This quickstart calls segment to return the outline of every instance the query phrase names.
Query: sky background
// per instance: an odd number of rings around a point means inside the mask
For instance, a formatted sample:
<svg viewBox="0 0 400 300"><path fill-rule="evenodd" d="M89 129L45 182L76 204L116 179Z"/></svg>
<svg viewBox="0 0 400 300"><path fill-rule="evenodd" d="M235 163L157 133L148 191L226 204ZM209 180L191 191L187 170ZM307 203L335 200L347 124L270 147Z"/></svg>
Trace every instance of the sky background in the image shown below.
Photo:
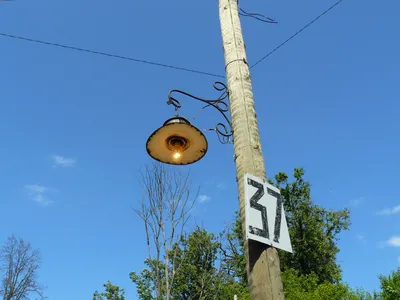
<svg viewBox="0 0 400 300"><path fill-rule="evenodd" d="M169 90L178 89L209 98L217 96L211 86L216 78L38 44L0 36L0 243L11 234L19 235L41 250L43 261L39 279L48 286L46 294L52 300L90 300L93 292L109 280L125 288L127 299L136 299L135 288L129 278L129 272L141 270L146 254L143 224L131 209L143 195L136 177L142 166L152 162L145 150L146 138L175 112L165 104ZM378 274L387 274L400 264L400 200L398 191L400 112L399 95L400 44L398 38L400 1L379 1L344 0L340 5L252 70L254 93L268 177L280 171L292 173L293 168L301 166L306 170L305 178L311 182L313 201L327 208L351 208L352 229L341 234L339 260L342 266L344 279L352 286L373 290L379 287ZM0 2L0 32L159 62L224 75L224 67L217 1L120 1L116 4L105 0L35 1ZM238 206L232 146L219 144L216 136L209 132L209 152L199 163L181 169L191 171L194 188L200 186L204 202L198 201L192 222L203 223L208 230L219 232L233 217ZM276 18L280 24L272 25L245 18L242 22L250 65L255 62L331 5L334 1L241 1L242 9ZM211 127L221 119L217 112L208 111L196 118L195 125L201 129ZM183 99L182 115L192 118L200 108L200 103Z"/></svg>

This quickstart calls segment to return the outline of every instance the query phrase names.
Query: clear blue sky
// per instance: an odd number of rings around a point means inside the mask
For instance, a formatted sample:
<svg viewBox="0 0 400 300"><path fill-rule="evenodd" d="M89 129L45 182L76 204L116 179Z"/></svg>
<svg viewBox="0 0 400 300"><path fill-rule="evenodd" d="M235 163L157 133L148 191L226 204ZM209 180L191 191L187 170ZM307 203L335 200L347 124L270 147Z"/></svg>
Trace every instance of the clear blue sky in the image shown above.
<svg viewBox="0 0 400 300"><path fill-rule="evenodd" d="M39 280L48 285L47 296L57 300L91 300L92 293L108 280L123 286L129 299L135 299L135 289L128 276L130 271L141 270L146 251L142 224L130 208L143 194L135 177L142 165L151 162L145 150L146 137L174 112L165 103L168 91L175 88L213 98L212 84L215 78L0 37L0 177L0 242L12 233L22 237L41 250L43 259ZM313 185L312 193L314 201L328 208L352 207L352 230L341 234L339 259L347 282L371 290L378 287L378 274L387 273L400 263L400 214L398 188L400 113L399 95L400 45L398 38L400 2L396 1L346 1L271 56L251 72L268 177L279 171L291 172L294 167L303 166L306 170L306 177ZM18 1L0 3L0 32L18 35L223 74L224 65L218 17L217 1L119 1L117 5L109 1ZM194 184L202 188L201 193L212 199L197 206L194 217L216 233L232 218L238 206L232 148L228 145L220 145L213 133L208 133L209 151L204 159L190 167ZM331 5L333 1L243 1L242 8L277 18L279 25L268 25L249 19L242 20L250 64L254 62ZM215 111L199 116L195 124L201 128L211 127L220 118ZM186 100L183 112L188 117L194 116L201 106Z"/></svg>

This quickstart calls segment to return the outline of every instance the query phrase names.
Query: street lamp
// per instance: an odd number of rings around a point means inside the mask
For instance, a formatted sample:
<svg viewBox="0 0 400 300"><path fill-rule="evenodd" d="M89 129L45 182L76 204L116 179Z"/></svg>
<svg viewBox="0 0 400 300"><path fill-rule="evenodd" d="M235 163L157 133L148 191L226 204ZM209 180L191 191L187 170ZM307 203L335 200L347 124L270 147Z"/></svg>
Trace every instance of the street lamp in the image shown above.
<svg viewBox="0 0 400 300"><path fill-rule="evenodd" d="M169 164L184 165L193 163L201 159L207 153L208 143L203 133L186 119L182 117L177 116L167 120L164 125L155 131L148 139L146 147L147 151L151 157L161 162Z"/></svg>
<svg viewBox="0 0 400 300"><path fill-rule="evenodd" d="M202 131L197 128L189 122L186 118L177 115L164 122L163 126L159 128L151 134L146 143L146 150L151 157L156 160L167 164L178 165L184 165L191 164L200 160L206 153L208 149L208 142ZM202 109L209 107L213 107L219 111L223 116L227 124L221 123L217 123L214 129L221 143L231 143L232 135L231 123L227 115L229 109L228 105L225 101L228 97L228 90L226 85L221 82L214 82L213 88L222 93L216 100L207 100L179 90L171 90L168 95L168 99L167 104L175 107L176 112L182 105L174 96L174 94L180 94L205 103Z"/></svg>

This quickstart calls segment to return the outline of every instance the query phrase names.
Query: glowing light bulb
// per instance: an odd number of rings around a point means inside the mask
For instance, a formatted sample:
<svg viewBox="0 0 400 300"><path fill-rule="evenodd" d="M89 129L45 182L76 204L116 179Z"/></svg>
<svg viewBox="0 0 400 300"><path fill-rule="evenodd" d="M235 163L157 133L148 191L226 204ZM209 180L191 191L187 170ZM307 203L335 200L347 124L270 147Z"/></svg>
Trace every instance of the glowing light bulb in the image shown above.
<svg viewBox="0 0 400 300"><path fill-rule="evenodd" d="M176 152L173 154L173 158L177 160L177 159L181 158L182 154L180 152Z"/></svg>

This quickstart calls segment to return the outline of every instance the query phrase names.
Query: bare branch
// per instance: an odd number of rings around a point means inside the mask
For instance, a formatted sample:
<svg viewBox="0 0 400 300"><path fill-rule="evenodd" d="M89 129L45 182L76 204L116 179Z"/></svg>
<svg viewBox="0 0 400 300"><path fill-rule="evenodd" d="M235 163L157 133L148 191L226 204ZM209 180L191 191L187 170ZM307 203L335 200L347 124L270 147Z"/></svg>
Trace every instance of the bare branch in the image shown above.
<svg viewBox="0 0 400 300"><path fill-rule="evenodd" d="M182 174L175 169L169 168L159 163L155 163L150 166L145 166L139 177L139 181L144 190L145 198L142 200L140 209L133 209L145 224L146 237L146 241L148 248L148 258L150 262L154 259L155 263L152 273L153 277L154 288L157 299L162 297L169 300L173 290L174 276L179 266L176 266L176 258L178 247L174 247L179 241L184 232L185 227L190 217L190 211L193 207L196 199L190 197L191 182L190 184L189 174ZM160 270L160 263L163 258L164 270Z"/></svg>
<svg viewBox="0 0 400 300"><path fill-rule="evenodd" d="M38 250L33 250L30 244L21 239L11 236L0 250L0 261L2 264L0 267L0 271L2 271L3 275L2 281L0 287L0 294L4 300L22 300L29 299L29 295L36 294L43 300L43 287L37 283L37 272L39 268L40 260L40 254Z"/></svg>

